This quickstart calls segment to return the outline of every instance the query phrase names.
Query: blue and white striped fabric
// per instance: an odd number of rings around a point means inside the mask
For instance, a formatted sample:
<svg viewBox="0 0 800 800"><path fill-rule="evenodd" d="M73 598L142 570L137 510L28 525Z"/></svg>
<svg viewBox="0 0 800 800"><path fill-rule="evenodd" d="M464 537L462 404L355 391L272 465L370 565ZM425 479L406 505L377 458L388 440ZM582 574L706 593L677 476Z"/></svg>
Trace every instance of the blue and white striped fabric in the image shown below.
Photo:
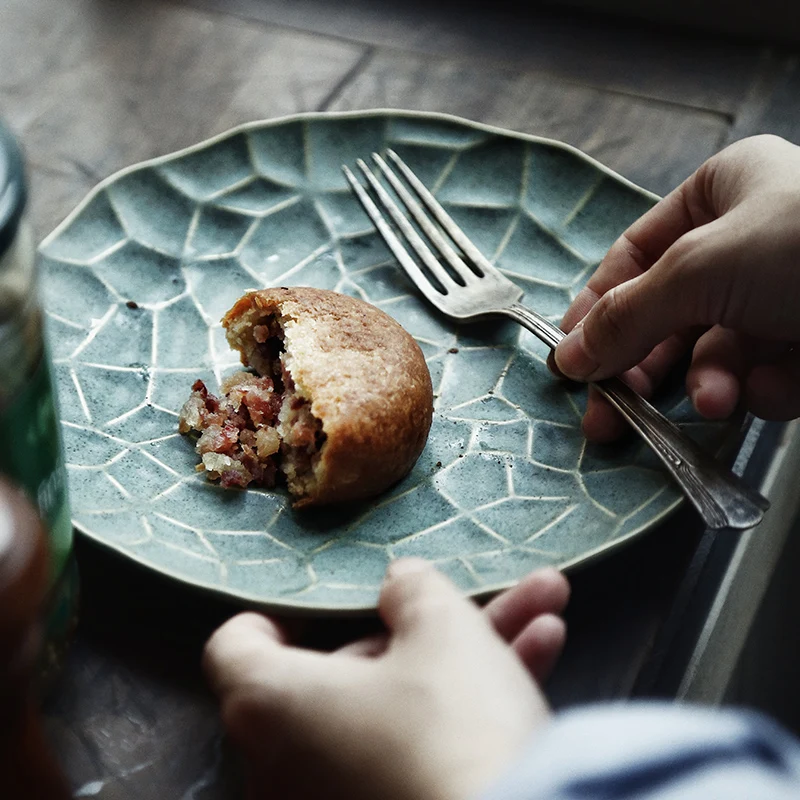
<svg viewBox="0 0 800 800"><path fill-rule="evenodd" d="M752 712L704 709L677 705L648 702L591 706L559 714L547 728L531 740L522 756L497 783L481 796L481 800L684 800L800 800L800 743L769 718Z"/></svg>

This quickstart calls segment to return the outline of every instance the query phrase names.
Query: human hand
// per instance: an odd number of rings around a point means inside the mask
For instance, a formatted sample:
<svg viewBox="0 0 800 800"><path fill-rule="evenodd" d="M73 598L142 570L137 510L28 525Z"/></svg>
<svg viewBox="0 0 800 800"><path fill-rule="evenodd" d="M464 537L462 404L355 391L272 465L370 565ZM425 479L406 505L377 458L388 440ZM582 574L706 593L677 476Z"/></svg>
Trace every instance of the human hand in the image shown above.
<svg viewBox="0 0 800 800"><path fill-rule="evenodd" d="M727 418L740 403L759 417L784 420L800 415L800 354L793 346L800 341L800 148L774 136L757 136L737 142L708 160L689 178L630 227L612 247L567 312L561 325L569 334L558 346L553 357L560 373L577 380L595 380L621 373L632 387L647 397L687 348L694 347L686 379L687 391L699 413L708 418ZM598 441L615 439L626 427L610 405L592 389L583 423L585 436Z"/></svg>
<svg viewBox="0 0 800 800"><path fill-rule="evenodd" d="M370 638L327 655L290 646L276 623L256 613L241 614L222 626L207 642L203 666L220 700L224 725L246 755L252 798L306 798L324 793L326 798L413 800L468 798L481 790L511 762L533 730L547 722L548 706L526 666L540 679L550 669L564 643L564 624L556 615L565 607L569 586L556 570L541 570L490 603L482 612L431 566L415 558L392 563L380 595L379 612L388 629L388 638Z"/></svg>

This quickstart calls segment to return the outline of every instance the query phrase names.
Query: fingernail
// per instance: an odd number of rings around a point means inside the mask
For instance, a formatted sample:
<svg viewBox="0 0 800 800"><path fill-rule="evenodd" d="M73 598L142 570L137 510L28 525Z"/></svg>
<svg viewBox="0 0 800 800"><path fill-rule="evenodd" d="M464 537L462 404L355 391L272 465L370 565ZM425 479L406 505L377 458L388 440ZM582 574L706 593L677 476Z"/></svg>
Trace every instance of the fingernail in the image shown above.
<svg viewBox="0 0 800 800"><path fill-rule="evenodd" d="M584 344L584 333L582 325L572 330L561 342L555 350L555 358L558 369L566 376L574 380L587 380L596 370L598 365L586 352Z"/></svg>
<svg viewBox="0 0 800 800"><path fill-rule="evenodd" d="M428 561L420 558L413 558L409 557L393 561L389 564L387 571L387 578L392 579L400 576L423 571L430 569L430 565Z"/></svg>

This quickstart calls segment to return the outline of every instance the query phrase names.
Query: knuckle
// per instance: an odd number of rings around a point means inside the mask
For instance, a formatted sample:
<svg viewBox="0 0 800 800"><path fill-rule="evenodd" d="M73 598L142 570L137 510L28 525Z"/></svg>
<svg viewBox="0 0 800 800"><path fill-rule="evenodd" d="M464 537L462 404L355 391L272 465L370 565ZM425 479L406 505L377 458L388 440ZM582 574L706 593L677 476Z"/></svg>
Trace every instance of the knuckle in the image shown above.
<svg viewBox="0 0 800 800"><path fill-rule="evenodd" d="M434 618L437 622L448 621L453 617L453 603L447 598L438 593L433 593L413 599L408 605L406 611L408 620L413 624L418 624Z"/></svg>
<svg viewBox="0 0 800 800"><path fill-rule="evenodd" d="M256 633L259 619L257 614L242 614L228 621L213 633L204 646L201 659L201 667L215 690L223 694L247 682L252 676L260 674L270 660L270 650L265 645L264 639Z"/></svg>
<svg viewBox="0 0 800 800"><path fill-rule="evenodd" d="M722 297L722 288L728 281L725 273L719 274L722 267L720 259L714 257L714 251L719 249L715 233L711 228L701 227L685 233L669 249L659 265L658 288L665 303L674 304L687 319L694 320L694 324L711 324L718 315L718 307Z"/></svg>
<svg viewBox="0 0 800 800"><path fill-rule="evenodd" d="M226 650L228 649L229 635L229 630L224 626L215 631L205 644L202 651L202 666L207 672L213 669L224 659Z"/></svg>
<svg viewBox="0 0 800 800"><path fill-rule="evenodd" d="M754 147L759 149L764 147L773 148L782 148L790 144L786 139L776 134L768 133L762 133L748 138L744 140L752 149Z"/></svg>
<svg viewBox="0 0 800 800"><path fill-rule="evenodd" d="M650 258L644 250L633 242L627 230L614 243L606 256L616 259L628 261L641 271L646 270L650 265Z"/></svg>
<svg viewBox="0 0 800 800"><path fill-rule="evenodd" d="M732 156L739 157L745 156L750 157L771 154L777 151L782 151L788 147L794 146L784 138L778 135L770 133L762 133L742 139L730 145L718 154L715 158L720 159L726 159Z"/></svg>
<svg viewBox="0 0 800 800"><path fill-rule="evenodd" d="M683 234L670 246L662 261L662 270L671 273L680 273L688 269L697 262L698 253L704 245L707 239L707 230L703 227L697 227Z"/></svg>
<svg viewBox="0 0 800 800"><path fill-rule="evenodd" d="M447 592L431 592L430 594L417 598L406 607L406 621L408 630L425 631L437 630L440 637L448 638L457 632L468 629L473 630L475 618L482 620L480 613L469 601L459 596L454 596Z"/></svg>
<svg viewBox="0 0 800 800"><path fill-rule="evenodd" d="M217 629L206 642L203 651L204 658L214 658L231 646L242 640L246 641L252 628L255 615L251 613L244 613L231 618Z"/></svg>
<svg viewBox="0 0 800 800"><path fill-rule="evenodd" d="M202 668L207 672L216 660L218 644L217 636L218 632L217 630L206 642L203 647L201 657Z"/></svg>

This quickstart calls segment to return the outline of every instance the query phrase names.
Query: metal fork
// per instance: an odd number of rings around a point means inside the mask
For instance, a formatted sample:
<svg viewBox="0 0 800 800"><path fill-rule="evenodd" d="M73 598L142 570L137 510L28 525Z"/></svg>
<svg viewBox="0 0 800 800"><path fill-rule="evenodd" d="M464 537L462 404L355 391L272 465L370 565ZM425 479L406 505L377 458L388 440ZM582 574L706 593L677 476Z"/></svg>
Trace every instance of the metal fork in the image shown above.
<svg viewBox="0 0 800 800"><path fill-rule="evenodd" d="M408 166L390 149L387 154L406 181L402 182L380 155L373 153L372 158L421 230L439 252L435 255L364 161L359 159L357 163L379 202L392 219L410 247L433 277L438 286L423 272L365 189L346 165L342 168L353 190L388 246L412 280L432 305L451 318L464 321L500 315L509 317L525 327L553 349L564 336L563 331L545 318L519 303L524 292L495 268L478 250ZM619 378L612 378L592 384L614 405L659 457L710 529L748 529L758 524L769 505L768 501L705 451ZM438 224L434 225L423 205Z"/></svg>

